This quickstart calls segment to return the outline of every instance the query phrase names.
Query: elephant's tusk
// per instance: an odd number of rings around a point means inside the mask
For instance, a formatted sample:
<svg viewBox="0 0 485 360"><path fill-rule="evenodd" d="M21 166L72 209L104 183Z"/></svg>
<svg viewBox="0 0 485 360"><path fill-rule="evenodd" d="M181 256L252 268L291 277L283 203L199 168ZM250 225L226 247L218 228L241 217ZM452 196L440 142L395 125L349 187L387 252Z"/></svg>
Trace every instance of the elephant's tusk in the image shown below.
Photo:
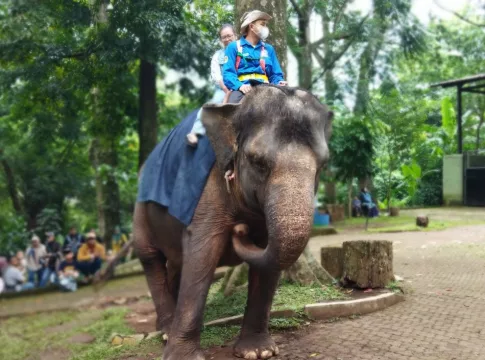
<svg viewBox="0 0 485 360"><path fill-rule="evenodd" d="M232 170L227 170L224 176L226 182L226 186L228 193L231 193L230 186L230 181L234 179L235 177L234 171Z"/></svg>

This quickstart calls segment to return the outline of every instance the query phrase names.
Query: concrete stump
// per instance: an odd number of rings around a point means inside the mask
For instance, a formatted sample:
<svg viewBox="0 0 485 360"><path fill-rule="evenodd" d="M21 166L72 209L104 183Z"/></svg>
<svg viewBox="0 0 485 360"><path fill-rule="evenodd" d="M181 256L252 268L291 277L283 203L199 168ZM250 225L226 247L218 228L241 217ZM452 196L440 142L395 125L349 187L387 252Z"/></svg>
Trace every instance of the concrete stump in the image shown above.
<svg viewBox="0 0 485 360"><path fill-rule="evenodd" d="M391 241L347 241L343 243L343 283L347 286L351 286L363 289L368 288L383 288L388 285L390 281L394 280L393 267L393 250Z"/></svg>
<svg viewBox="0 0 485 360"><path fill-rule="evenodd" d="M331 276L338 280L342 277L343 271L343 247L321 247L321 264L324 269L326 269Z"/></svg>

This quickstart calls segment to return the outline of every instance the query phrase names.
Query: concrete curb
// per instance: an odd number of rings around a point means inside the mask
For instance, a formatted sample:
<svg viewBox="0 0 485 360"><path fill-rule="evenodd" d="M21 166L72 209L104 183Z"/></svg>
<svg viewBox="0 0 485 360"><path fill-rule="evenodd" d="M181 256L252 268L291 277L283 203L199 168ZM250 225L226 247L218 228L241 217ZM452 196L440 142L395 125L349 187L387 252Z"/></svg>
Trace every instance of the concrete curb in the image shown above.
<svg viewBox="0 0 485 360"><path fill-rule="evenodd" d="M398 303L404 300L404 295L397 293L384 293L362 299L354 300L348 300L311 304L307 304L304 309L304 313L312 320L322 320L341 317L348 317L354 315L362 315L382 310ZM213 326L240 325L243 319L243 315L238 315L219 319L205 323L204 326ZM290 318L298 316L297 311L286 309L288 310L281 310L271 311L270 318Z"/></svg>
<svg viewBox="0 0 485 360"><path fill-rule="evenodd" d="M217 326L234 325L238 325L242 324L242 322L244 315L235 315L237 316L228 317L211 321L204 324L204 326ZM296 317L297 315L296 311L287 309L289 310L282 309L284 310L276 310L269 313L271 318L277 317L275 318L289 318Z"/></svg>
<svg viewBox="0 0 485 360"><path fill-rule="evenodd" d="M398 303L404 300L404 295L396 293L386 293L362 299L346 301L340 301L324 303L310 304L305 306L304 313L311 319L318 320L322 320L341 317L346 317L354 315L363 315L382 310Z"/></svg>

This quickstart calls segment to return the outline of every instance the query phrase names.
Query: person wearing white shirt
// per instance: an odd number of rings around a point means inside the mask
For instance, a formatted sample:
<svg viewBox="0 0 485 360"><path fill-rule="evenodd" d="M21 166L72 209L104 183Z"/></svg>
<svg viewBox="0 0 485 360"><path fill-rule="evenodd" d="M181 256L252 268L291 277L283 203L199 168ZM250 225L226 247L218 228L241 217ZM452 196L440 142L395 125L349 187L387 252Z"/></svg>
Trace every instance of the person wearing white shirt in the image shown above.
<svg viewBox="0 0 485 360"><path fill-rule="evenodd" d="M223 24L219 31L219 38L223 45L223 48L216 51L211 60L211 71L210 80L215 86L216 90L212 98L208 103L222 103L227 93L230 92L224 84L222 74L222 67L225 61L225 48L232 42L236 40L236 35L233 26L229 24ZM187 136L187 140L188 144L195 147L198 142L198 136L202 136L205 135L205 130L200 117L202 108L198 113L191 132Z"/></svg>

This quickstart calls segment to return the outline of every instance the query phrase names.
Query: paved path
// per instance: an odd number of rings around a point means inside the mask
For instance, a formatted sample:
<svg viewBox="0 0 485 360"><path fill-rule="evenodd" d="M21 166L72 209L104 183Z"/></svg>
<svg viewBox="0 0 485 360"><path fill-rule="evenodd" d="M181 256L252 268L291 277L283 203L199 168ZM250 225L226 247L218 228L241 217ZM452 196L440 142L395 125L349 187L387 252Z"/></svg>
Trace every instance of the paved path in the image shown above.
<svg viewBox="0 0 485 360"><path fill-rule="evenodd" d="M316 238L311 241L311 249L317 255L321 246L340 243L347 240L368 239L387 239L393 241L395 273L401 275L414 290L406 301L379 313L364 316L354 320L347 320L334 323L320 323L307 330L278 337L278 340L287 344L280 344L282 354L280 359L373 360L460 360L485 359L485 226L472 226L461 228L456 228L441 232L389 234L355 234Z"/></svg>

